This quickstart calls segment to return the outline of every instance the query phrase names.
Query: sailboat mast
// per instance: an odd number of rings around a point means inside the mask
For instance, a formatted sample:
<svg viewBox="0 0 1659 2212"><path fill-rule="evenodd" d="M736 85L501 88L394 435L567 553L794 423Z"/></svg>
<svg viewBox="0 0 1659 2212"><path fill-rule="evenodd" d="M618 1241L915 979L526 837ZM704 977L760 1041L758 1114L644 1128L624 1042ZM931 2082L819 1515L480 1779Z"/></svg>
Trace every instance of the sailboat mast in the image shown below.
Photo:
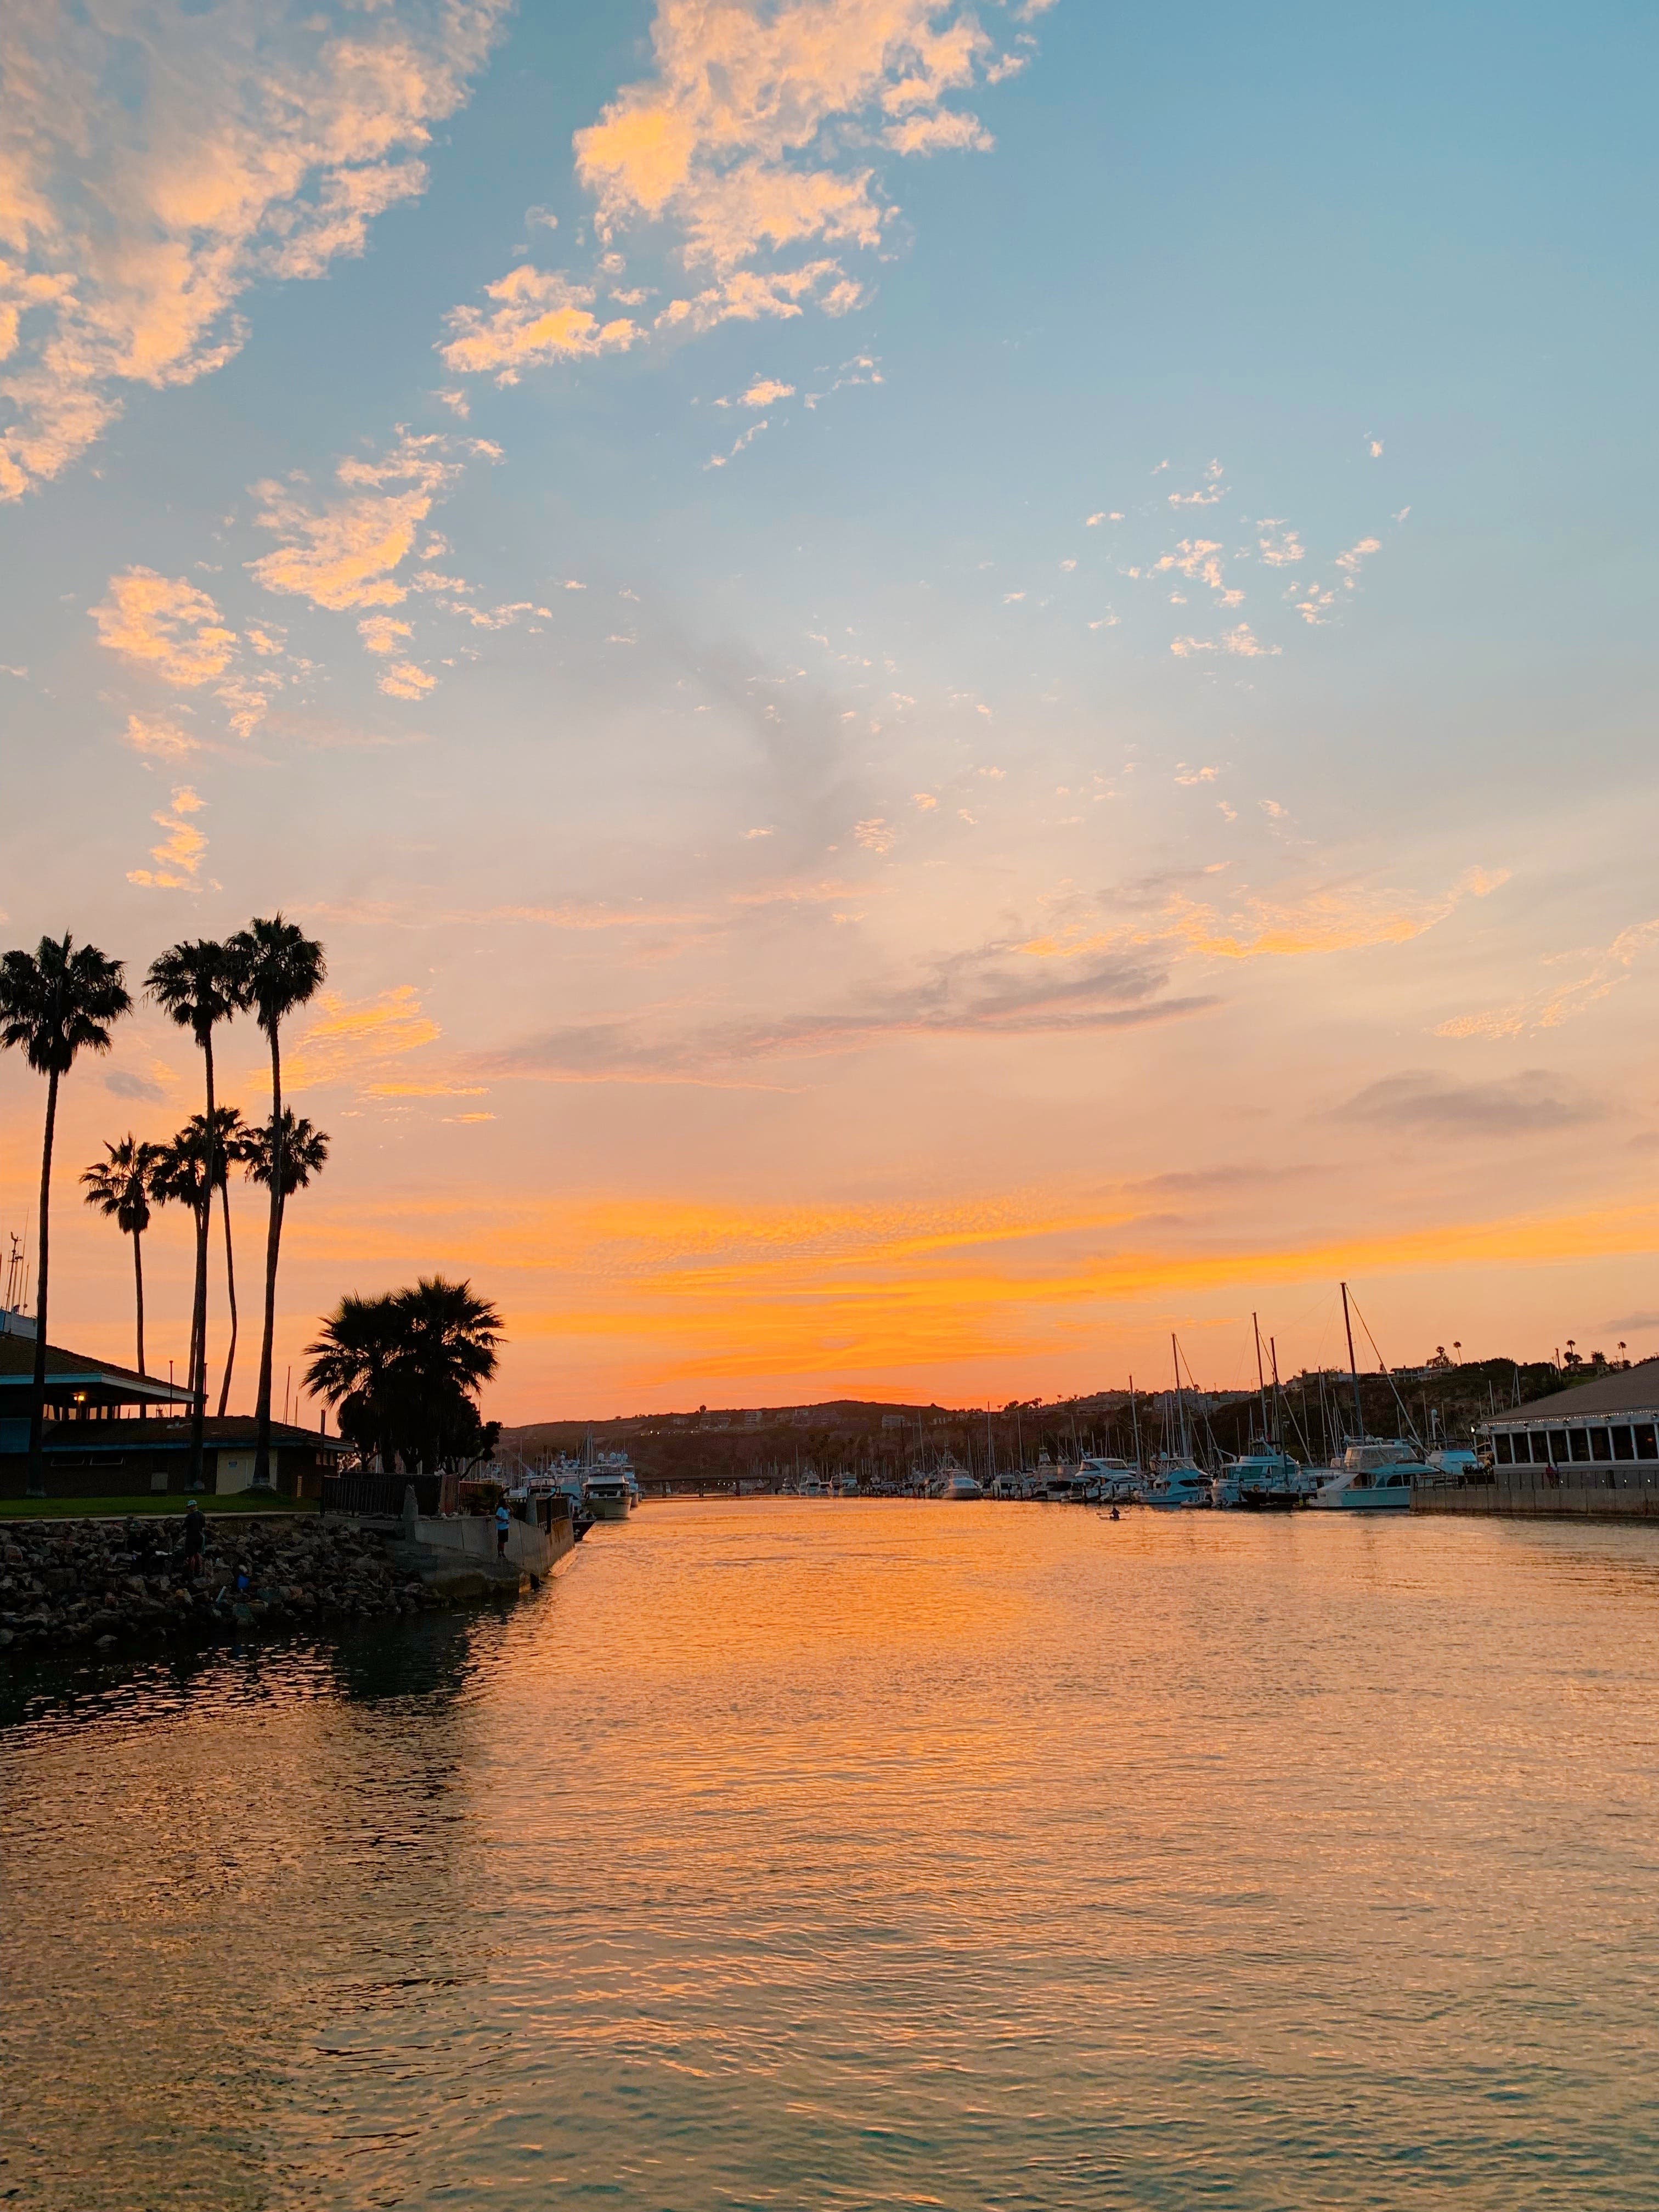
<svg viewBox="0 0 1659 2212"><path fill-rule="evenodd" d="M1133 1378L1132 1374L1128 1377L1131 1416L1134 1452L1134 1462L1138 1472L1142 1468L1142 1455Z"/></svg>
<svg viewBox="0 0 1659 2212"><path fill-rule="evenodd" d="M1364 1437L1364 1418L1352 1329L1352 1322L1347 1286L1345 1280L1340 1285L1356 1419L1356 1441L1363 1441Z"/></svg>
<svg viewBox="0 0 1659 2212"><path fill-rule="evenodd" d="M1268 1447L1268 1422L1265 1380L1258 1316L1253 1311L1252 1318L1256 1361L1258 1369L1258 1389L1262 1425L1262 1437L1264 1452Z"/></svg>
<svg viewBox="0 0 1659 2212"><path fill-rule="evenodd" d="M1178 1430L1178 1450L1182 1460L1190 1459L1191 1454L1188 1438L1187 1410L1181 1379L1180 1362L1177 1339L1172 1331L1171 1339Z"/></svg>

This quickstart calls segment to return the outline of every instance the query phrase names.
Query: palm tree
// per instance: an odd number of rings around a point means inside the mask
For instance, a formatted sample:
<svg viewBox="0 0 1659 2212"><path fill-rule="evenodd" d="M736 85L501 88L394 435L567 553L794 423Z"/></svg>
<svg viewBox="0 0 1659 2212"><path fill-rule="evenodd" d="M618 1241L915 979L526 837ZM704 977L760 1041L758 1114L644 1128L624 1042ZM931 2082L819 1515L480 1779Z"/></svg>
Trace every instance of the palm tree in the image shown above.
<svg viewBox="0 0 1659 2212"><path fill-rule="evenodd" d="M237 1108L224 1106L216 1109L211 1188L219 1194L224 1236L229 1333L217 1413L222 1420L227 1410L239 1334L239 1320L234 1279L233 1244L228 1203L228 1170L231 1165L246 1164L252 1136ZM192 1116L177 1141L193 1146L205 1168L208 1152L206 1126L203 1115Z"/></svg>
<svg viewBox="0 0 1659 2212"><path fill-rule="evenodd" d="M27 1488L30 1496L45 1493L43 1433L48 1317L50 1186L58 1085L82 1050L109 1051L109 1024L131 1012L131 1000L124 981L125 965L89 945L76 948L68 933L60 942L43 938L35 954L15 949L0 959L0 1049L21 1048L32 1068L47 1077L40 1200L35 1344L30 1400Z"/></svg>
<svg viewBox="0 0 1659 2212"><path fill-rule="evenodd" d="M311 1360L303 1377L306 1392L335 1407L340 1433L353 1441L364 1462L386 1453L392 1420L392 1375L403 1346L401 1319L394 1296L366 1298L348 1292L322 1325L319 1339L306 1348Z"/></svg>
<svg viewBox="0 0 1659 2212"><path fill-rule="evenodd" d="M147 994L179 1026L190 1029L204 1054L205 1093L204 1183L206 1197L197 1207L198 1231L192 1332L195 1348L190 1456L190 1488L202 1487L206 1384L208 1237L211 1191L216 1176L216 1128L213 1048L214 1028L234 1015L245 1003L224 945L210 940L188 940L170 948L153 961L147 977Z"/></svg>
<svg viewBox="0 0 1659 2212"><path fill-rule="evenodd" d="M475 1397L495 1371L502 1317L492 1304L471 1293L470 1284L423 1278L416 1287L369 1300L349 1294L324 1323L319 1339L306 1348L313 1361L304 1377L308 1392L338 1407L341 1432L354 1438L366 1456L377 1450L386 1462L400 1453L406 1466L435 1469L448 1452L469 1450L484 1435Z"/></svg>
<svg viewBox="0 0 1659 2212"><path fill-rule="evenodd" d="M270 1042L273 1098L270 1123L276 1154L269 1179L270 1205L266 1253L264 1315L257 1401L253 1486L270 1485L270 1437L276 1295L286 1177L280 1158L288 1133L282 1095L280 1030L282 1020L315 995L327 975L324 948L278 914L269 919L256 919L228 944L244 1005L252 1009Z"/></svg>
<svg viewBox="0 0 1659 2212"><path fill-rule="evenodd" d="M137 1345L137 1370L141 1376L146 1375L142 1237L150 1222L150 1182L160 1157L160 1148L152 1143L140 1142L130 1133L120 1140L105 1142L106 1159L94 1164L82 1176L86 1203L116 1222L120 1231L132 1237L135 1274Z"/></svg>
<svg viewBox="0 0 1659 2212"><path fill-rule="evenodd" d="M424 1465L434 1469L442 1459L446 1438L477 1419L476 1395L496 1371L502 1318L493 1304L472 1293L469 1282L454 1282L437 1276L421 1279L415 1289L397 1294L404 1348L399 1363L404 1413Z"/></svg>
<svg viewBox="0 0 1659 2212"><path fill-rule="evenodd" d="M192 1123L155 1147L157 1156L150 1177L150 1195L154 1205L181 1204L187 1208L198 1238L209 1199L205 1175L205 1147L196 1130L201 1117L193 1117ZM193 1310L186 1375L187 1385L193 1386L198 1364L198 1341Z"/></svg>

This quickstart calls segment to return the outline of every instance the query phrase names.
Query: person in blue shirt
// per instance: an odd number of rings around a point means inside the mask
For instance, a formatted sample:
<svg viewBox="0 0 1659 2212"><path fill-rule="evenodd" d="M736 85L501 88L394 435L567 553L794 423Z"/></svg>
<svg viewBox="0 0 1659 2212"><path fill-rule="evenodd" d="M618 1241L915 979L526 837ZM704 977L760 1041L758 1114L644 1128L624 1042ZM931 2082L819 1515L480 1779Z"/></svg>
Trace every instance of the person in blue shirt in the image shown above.
<svg viewBox="0 0 1659 2212"><path fill-rule="evenodd" d="M495 1522L498 1559L504 1557L507 1547L510 1520L509 1511L504 1501L499 1503L495 1511Z"/></svg>

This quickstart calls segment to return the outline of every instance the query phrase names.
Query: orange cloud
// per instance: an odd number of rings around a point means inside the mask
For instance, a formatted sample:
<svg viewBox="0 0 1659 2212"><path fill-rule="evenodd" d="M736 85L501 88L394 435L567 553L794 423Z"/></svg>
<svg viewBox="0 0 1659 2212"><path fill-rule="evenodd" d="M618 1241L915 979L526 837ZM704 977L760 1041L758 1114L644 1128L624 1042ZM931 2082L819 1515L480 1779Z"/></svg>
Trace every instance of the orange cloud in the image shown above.
<svg viewBox="0 0 1659 2212"><path fill-rule="evenodd" d="M155 871L142 869L128 872L127 881L142 887L161 889L192 888L209 841L187 819L206 804L187 784L173 789L171 810L158 811L150 818L169 833L164 842L151 849L151 858L158 864Z"/></svg>
<svg viewBox="0 0 1659 2212"><path fill-rule="evenodd" d="M144 567L136 567L110 579L105 599L90 610L102 646L179 688L197 688L221 676L229 663L236 643L235 633L224 626L212 598L183 579L168 579Z"/></svg>
<svg viewBox="0 0 1659 2212"><path fill-rule="evenodd" d="M91 11L69 17L46 0L15 0L5 18L10 157L0 185L0 235L20 258L0 265L0 359L11 358L0 387L13 418L0 440L0 497L15 498L69 466L121 411L124 386L185 385L220 367L246 337L234 305L256 279L316 277L341 256L360 253L374 216L424 188L427 171L417 157L436 121L455 111L492 42L504 0L450 0L445 6L356 10L337 35L325 15L274 11L257 0L227 0L207 13Z"/></svg>
<svg viewBox="0 0 1659 2212"><path fill-rule="evenodd" d="M257 519L260 526L282 536L278 547L249 564L255 579L270 591L304 597L325 610L341 611L399 605L408 592L392 574L409 556L438 495L460 474L464 463L451 441L436 434L417 436L405 434L382 459L373 462L348 458L335 472L347 495L319 510L312 508L287 485L268 482L254 488L265 504ZM495 458L497 449L476 441L461 451ZM392 649L371 643L370 650Z"/></svg>
<svg viewBox="0 0 1659 2212"><path fill-rule="evenodd" d="M1435 1034L1454 1037L1477 1036L1493 1037L1510 1036L1555 1028L1602 1000L1627 980L1637 962L1659 941L1659 921L1650 921L1623 930L1607 947L1553 957L1556 963L1582 965L1581 971L1566 981L1495 1010L1454 1018L1437 1025Z"/></svg>
<svg viewBox="0 0 1659 2212"><path fill-rule="evenodd" d="M1177 945L1194 953L1231 959L1302 957L1408 942L1449 918L1466 897L1485 897L1508 880L1508 870L1467 869L1449 891L1431 898L1415 898L1390 889L1349 885L1320 888L1283 899L1247 893L1227 911L1176 890L1168 895L1153 921L1103 930L1064 930L1027 940L1019 950L1041 958L1074 957L1135 946Z"/></svg>
<svg viewBox="0 0 1659 2212"><path fill-rule="evenodd" d="M395 1267L421 1261L472 1269L484 1249L497 1271L520 1278L518 1296L504 1293L513 1334L638 1348L635 1388L691 1377L884 1375L1054 1351L1097 1332L1104 1310L1277 1285L1474 1267L1529 1267L1659 1251L1659 1205L1458 1223L1277 1244L1247 1239L1200 1249L1161 1248L1135 1236L1135 1212L1122 1203L1031 1192L1012 1199L896 1206L763 1207L635 1200L531 1206L459 1194L306 1218L296 1231L310 1255Z"/></svg>
<svg viewBox="0 0 1659 2212"><path fill-rule="evenodd" d="M499 304L493 313L466 305L453 310L447 319L453 337L439 349L447 367L459 374L492 374L500 386L513 385L526 366L628 349L641 334L637 325L624 317L602 322L592 312L593 288L574 283L557 272L544 272L525 264L486 288L487 297Z"/></svg>
<svg viewBox="0 0 1659 2212"><path fill-rule="evenodd" d="M415 986L391 988L368 1000L349 1002L337 994L325 993L319 997L320 1016L307 1026L290 1054L286 1073L295 1086L362 1082L390 1060L436 1042L441 1032L438 1024L423 1013Z"/></svg>

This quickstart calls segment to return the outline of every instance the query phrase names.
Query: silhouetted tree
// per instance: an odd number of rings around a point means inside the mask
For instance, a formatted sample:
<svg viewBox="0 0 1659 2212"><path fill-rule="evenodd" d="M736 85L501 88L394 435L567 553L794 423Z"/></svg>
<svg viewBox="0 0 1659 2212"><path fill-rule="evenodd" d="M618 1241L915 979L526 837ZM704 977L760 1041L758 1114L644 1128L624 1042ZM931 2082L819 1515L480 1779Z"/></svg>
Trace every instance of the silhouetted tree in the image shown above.
<svg viewBox="0 0 1659 2212"><path fill-rule="evenodd" d="M223 945L210 940L187 940L170 948L153 961L147 977L147 994L179 1026L190 1029L204 1056L205 1096L204 1182L206 1199L197 1208L197 1247L192 1332L195 1347L190 1449L190 1487L199 1488L203 1481L207 1356L208 1233L211 1191L217 1178L216 1132L213 1035L216 1027L237 1012L242 1003L239 982Z"/></svg>
<svg viewBox="0 0 1659 2212"><path fill-rule="evenodd" d="M289 1124L284 1121L280 1047L280 1025L289 1014L313 997L327 975L324 948L277 914L270 919L257 918L229 941L242 1002L252 1010L269 1042L271 1064L271 1112L268 1125L277 1153L270 1176L262 1337L257 1399L253 1486L270 1486L270 1435L276 1295L286 1177L279 1160Z"/></svg>
<svg viewBox="0 0 1659 2212"><path fill-rule="evenodd" d="M0 1049L21 1048L32 1068L47 1078L39 1207L36 1334L30 1401L27 1487L30 1495L44 1495L44 1407L48 1319L50 1188L58 1087L81 1051L108 1052L110 1024L130 1012L132 1001L124 982L125 965L91 946L76 947L68 933L61 941L42 939L35 954L15 949L0 960Z"/></svg>
<svg viewBox="0 0 1659 2212"><path fill-rule="evenodd" d="M152 1143L140 1142L130 1133L119 1140L104 1142L106 1158L88 1167L81 1176L87 1204L116 1222L121 1231L132 1237L135 1280L137 1370L140 1376L146 1375L143 1277L142 1261L142 1237L151 1220L150 1182L160 1156L159 1147Z"/></svg>

